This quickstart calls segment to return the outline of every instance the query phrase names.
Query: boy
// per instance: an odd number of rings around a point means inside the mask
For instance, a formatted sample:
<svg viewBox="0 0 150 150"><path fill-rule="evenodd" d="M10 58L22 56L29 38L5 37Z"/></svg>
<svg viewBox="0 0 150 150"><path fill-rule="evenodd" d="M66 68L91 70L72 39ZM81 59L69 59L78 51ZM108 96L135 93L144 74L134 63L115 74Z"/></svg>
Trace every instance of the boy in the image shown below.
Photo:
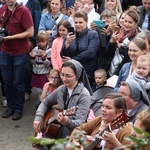
<svg viewBox="0 0 150 150"><path fill-rule="evenodd" d="M103 69L98 69L94 72L95 84L92 88L93 92L98 88L104 86L106 83L107 79L107 75L105 70Z"/></svg>

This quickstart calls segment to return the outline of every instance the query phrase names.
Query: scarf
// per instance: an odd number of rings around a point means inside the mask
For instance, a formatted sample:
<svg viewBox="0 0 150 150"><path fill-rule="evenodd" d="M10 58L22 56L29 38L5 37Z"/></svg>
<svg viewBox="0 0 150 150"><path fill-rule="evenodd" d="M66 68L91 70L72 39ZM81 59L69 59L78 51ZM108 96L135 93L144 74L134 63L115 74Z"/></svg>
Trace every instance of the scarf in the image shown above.
<svg viewBox="0 0 150 150"><path fill-rule="evenodd" d="M118 42L121 43L125 40L124 39L128 38L128 39L137 34L138 32L136 28L132 29L128 32L125 32L124 28L121 28L119 37Z"/></svg>

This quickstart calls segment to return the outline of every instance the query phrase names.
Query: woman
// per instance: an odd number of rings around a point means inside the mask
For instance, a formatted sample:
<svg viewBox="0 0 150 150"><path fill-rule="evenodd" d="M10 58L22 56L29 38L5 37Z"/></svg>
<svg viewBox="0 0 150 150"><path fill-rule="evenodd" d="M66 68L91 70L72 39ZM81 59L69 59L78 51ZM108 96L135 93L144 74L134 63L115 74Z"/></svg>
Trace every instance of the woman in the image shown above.
<svg viewBox="0 0 150 150"><path fill-rule="evenodd" d="M91 30L87 28L88 18L86 13L82 11L78 12L76 12L74 16L75 28L76 28L75 35L68 34L68 35L64 43L63 47L61 51L61 55L64 59L62 60L65 61L71 58L80 62L83 66L90 80L93 81L94 77L94 71L96 70L97 66L97 53L99 48L99 44L98 35L96 31Z"/></svg>
<svg viewBox="0 0 150 150"><path fill-rule="evenodd" d="M63 0L50 0L52 1L48 1L47 10L48 11L44 13L41 18L39 26L39 30L46 30L47 33L50 34L50 38L53 40L54 39L56 34L57 34L57 24L62 20L68 20L68 16L65 15L61 13L61 9L63 4Z"/></svg>
<svg viewBox="0 0 150 150"><path fill-rule="evenodd" d="M139 21L139 14L133 9L131 9L127 11L124 19L124 23L123 27L119 30L119 32L117 31L113 33L109 42L107 46L105 51L112 59L111 63L110 64L109 72L108 73L109 77L113 76L114 74L117 75L118 75L121 68L123 64L130 61L128 54L128 46L131 40L136 36L138 32L137 27L137 25Z"/></svg>
<svg viewBox="0 0 150 150"><path fill-rule="evenodd" d="M144 40L140 38L137 37L135 38L130 42L129 47L128 54L131 61L132 62L126 63L124 64L119 73L118 79L115 87L114 91L117 92L121 82L123 81L127 81L125 80L132 74L136 67L137 58L141 55L145 53L146 47L146 45L145 40Z"/></svg>
<svg viewBox="0 0 150 150"><path fill-rule="evenodd" d="M98 33L99 39L101 44L99 45L99 49L98 53L99 53L98 57L99 55L98 60L98 68L102 68L106 70L107 71L108 69L110 60L108 59L110 59L108 55L105 52L106 46L108 43L111 37L111 35L110 31L112 31L112 30L111 28L109 32L108 30L109 26L111 23L113 19L111 18L116 17L116 15L114 11L107 9L106 9L101 13L101 17L100 19L105 21L105 23L106 27L103 27L103 28L95 26L97 24L91 23L91 27L92 29L96 29L96 30ZM107 33L108 31L109 33L109 34Z"/></svg>
<svg viewBox="0 0 150 150"><path fill-rule="evenodd" d="M37 112L36 113L33 125L35 132L37 132L38 133L40 129L39 128L42 122L42 118L46 112L48 108L51 108L52 106L57 104L60 109L65 109L65 110L74 106L78 106L78 108L76 112L76 116L64 116L61 112L56 115L56 118L58 122L62 125L61 129L60 129L57 137L60 138L66 137L66 136L70 135L73 129L78 126L85 122L87 118L91 102L91 98L89 91L91 91L84 69L80 63L74 60L70 60L62 64L62 70L60 75L63 83L65 85L60 86L47 97L42 102L38 108ZM84 87L83 82L82 84L83 78L86 84ZM90 90L88 91L85 87L85 86Z"/></svg>
<svg viewBox="0 0 150 150"><path fill-rule="evenodd" d="M127 110L125 102L121 95L116 93L110 93L105 96L101 110L101 114L103 115L97 117L93 119L87 123L83 124L75 129L71 135L70 140L76 144L77 144L76 140L74 136L74 135L78 130L81 131L81 130L85 131L87 135L93 136L98 134L98 133L103 131L112 121L124 112L128 111ZM129 144L129 141L126 141L124 138L130 135L132 131L132 126L128 124L129 125L124 125L124 127L120 129L120 128L115 129L111 132L105 131L104 132L102 135L103 139L99 145L98 147L104 149L108 149L112 150L122 145L122 144L126 145Z"/></svg>
<svg viewBox="0 0 150 150"><path fill-rule="evenodd" d="M121 0L105 0L105 9L113 10L116 14L118 14L122 13L122 7L120 1Z"/></svg>

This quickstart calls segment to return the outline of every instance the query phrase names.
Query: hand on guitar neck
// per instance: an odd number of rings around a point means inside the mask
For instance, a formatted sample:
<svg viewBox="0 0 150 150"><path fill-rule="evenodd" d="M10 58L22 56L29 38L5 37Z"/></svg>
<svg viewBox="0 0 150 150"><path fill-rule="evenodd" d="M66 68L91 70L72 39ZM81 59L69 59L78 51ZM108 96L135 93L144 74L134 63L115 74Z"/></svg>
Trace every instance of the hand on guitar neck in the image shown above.
<svg viewBox="0 0 150 150"><path fill-rule="evenodd" d="M96 145L100 144L102 140L103 140L107 142L115 147L117 147L121 146L121 144L116 137L115 133L112 132L113 130L118 129L128 122L128 117L126 113L125 112L121 112L123 113L121 114L116 118L101 131L96 135L94 136L86 136L86 140L88 144L87 143L84 147L84 150L90 150L94 149ZM78 139L75 139L75 141L79 142L78 141ZM78 144L80 143L76 143L74 144ZM72 141L74 142L74 140ZM82 146L82 143L81 144Z"/></svg>

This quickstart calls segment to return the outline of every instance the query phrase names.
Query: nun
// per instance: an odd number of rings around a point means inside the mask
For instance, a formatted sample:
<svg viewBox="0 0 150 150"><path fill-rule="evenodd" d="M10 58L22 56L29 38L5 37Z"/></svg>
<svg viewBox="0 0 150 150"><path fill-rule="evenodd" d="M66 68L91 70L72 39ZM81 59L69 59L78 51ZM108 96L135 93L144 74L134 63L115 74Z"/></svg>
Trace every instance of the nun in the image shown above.
<svg viewBox="0 0 150 150"><path fill-rule="evenodd" d="M63 115L63 114L64 113L60 112L56 115L56 120L61 124L61 128L59 129L58 134L56 138L63 138L70 135L74 128L81 125L81 124L86 122L90 108L92 92L88 79L88 78L82 65L77 61L72 59L67 61L62 64L62 69L60 74L61 80L62 78L63 85L59 87L52 93L45 98L39 106L36 112L33 124L33 127L36 133L40 131L40 128L42 124L42 119L43 117L46 113L48 109L53 107L54 105L58 105L59 109L64 110L66 110L75 106L79 107L76 111L76 115L72 116Z"/></svg>
<svg viewBox="0 0 150 150"><path fill-rule="evenodd" d="M129 79L124 82L121 82L121 84L118 92L121 93L126 102L127 107L128 111L128 115L130 122L134 123L137 115L138 114L142 111L148 109L148 107L150 104L149 99L144 87L138 83L138 82L133 79Z"/></svg>

